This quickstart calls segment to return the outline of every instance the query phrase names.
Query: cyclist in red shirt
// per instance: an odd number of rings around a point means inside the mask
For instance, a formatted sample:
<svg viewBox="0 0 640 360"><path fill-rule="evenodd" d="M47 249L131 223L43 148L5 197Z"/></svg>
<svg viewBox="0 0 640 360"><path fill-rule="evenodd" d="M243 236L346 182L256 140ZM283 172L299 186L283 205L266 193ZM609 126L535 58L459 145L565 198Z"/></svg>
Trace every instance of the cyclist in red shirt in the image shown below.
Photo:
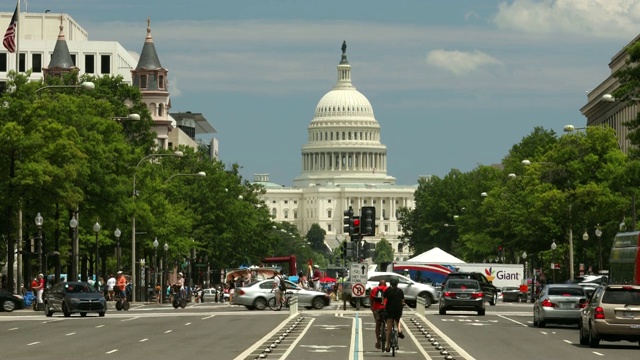
<svg viewBox="0 0 640 360"><path fill-rule="evenodd" d="M384 294L387 288L385 280L380 280L378 285L371 290L370 295L370 299L371 309L373 313L376 323L375 328L376 342L375 346L377 350L381 348L380 337L380 332L381 324L384 320L382 314L385 308L386 301L384 298Z"/></svg>

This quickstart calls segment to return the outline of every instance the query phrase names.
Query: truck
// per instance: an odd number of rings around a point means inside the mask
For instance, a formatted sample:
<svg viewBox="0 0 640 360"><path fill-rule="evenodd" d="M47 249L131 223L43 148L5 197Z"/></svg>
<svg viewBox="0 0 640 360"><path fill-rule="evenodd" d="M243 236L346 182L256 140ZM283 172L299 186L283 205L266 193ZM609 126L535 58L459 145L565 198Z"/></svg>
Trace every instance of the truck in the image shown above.
<svg viewBox="0 0 640 360"><path fill-rule="evenodd" d="M524 264L475 263L445 264L433 264L409 262L397 262L389 265L386 270L409 276L414 281L426 283L439 287L450 272L477 272L481 273L498 288L511 287L518 287L526 281L524 274Z"/></svg>

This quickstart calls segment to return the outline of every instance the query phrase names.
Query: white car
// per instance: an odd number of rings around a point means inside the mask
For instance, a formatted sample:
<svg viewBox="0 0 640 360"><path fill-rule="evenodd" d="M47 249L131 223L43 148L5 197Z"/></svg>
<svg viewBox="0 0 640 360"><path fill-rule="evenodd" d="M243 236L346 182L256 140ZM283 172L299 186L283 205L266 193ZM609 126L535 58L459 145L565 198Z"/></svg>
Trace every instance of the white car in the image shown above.
<svg viewBox="0 0 640 360"><path fill-rule="evenodd" d="M216 295L219 291L215 288L209 288L203 290L203 302L211 303L216 301ZM228 293L224 293L223 297L224 301L225 302L229 302L229 295Z"/></svg>
<svg viewBox="0 0 640 360"><path fill-rule="evenodd" d="M415 282L409 278L394 272L369 272L365 292L366 296L361 298L361 305L368 307L370 306L370 302L369 295L371 290L378 285L380 280L385 280L388 287L392 278L397 278L399 282L398 286L404 293L406 303L410 306L416 307L417 297L419 296L425 299L425 307L430 307L433 303L437 302L438 296L438 291L431 285ZM356 301L353 297L350 304L355 307L356 305ZM350 285L346 287L347 291L347 294L351 294Z"/></svg>

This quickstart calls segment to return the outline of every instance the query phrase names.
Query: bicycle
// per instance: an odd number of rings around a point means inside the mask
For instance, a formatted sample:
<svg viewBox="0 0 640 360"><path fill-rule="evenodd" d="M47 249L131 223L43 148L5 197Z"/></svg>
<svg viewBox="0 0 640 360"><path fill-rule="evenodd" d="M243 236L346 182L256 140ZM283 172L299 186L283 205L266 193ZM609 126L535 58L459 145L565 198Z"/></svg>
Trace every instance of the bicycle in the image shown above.
<svg viewBox="0 0 640 360"><path fill-rule="evenodd" d="M381 312L381 316L380 335L379 341L381 345L382 352L385 352L386 338L386 318L385 314L383 310L378 310Z"/></svg>
<svg viewBox="0 0 640 360"><path fill-rule="evenodd" d="M390 346L393 358L394 356L395 358L396 351L398 348L398 335L396 323L397 322L393 321L392 326L389 342L390 342Z"/></svg>
<svg viewBox="0 0 640 360"><path fill-rule="evenodd" d="M285 292L284 296L284 300L281 296L280 302L276 301L277 296L271 297L268 301L268 306L271 310L276 311L282 310L281 309L283 305L287 308L289 307L289 301L293 293L289 292ZM276 289L273 289L269 292L275 292Z"/></svg>
<svg viewBox="0 0 640 360"><path fill-rule="evenodd" d="M394 358L396 353L399 348L398 343L398 334L396 322L392 320L392 326L390 335L389 340L390 349ZM382 352L386 352L386 336L387 316L385 312L382 312L382 318L383 320L381 325L380 336L381 348Z"/></svg>

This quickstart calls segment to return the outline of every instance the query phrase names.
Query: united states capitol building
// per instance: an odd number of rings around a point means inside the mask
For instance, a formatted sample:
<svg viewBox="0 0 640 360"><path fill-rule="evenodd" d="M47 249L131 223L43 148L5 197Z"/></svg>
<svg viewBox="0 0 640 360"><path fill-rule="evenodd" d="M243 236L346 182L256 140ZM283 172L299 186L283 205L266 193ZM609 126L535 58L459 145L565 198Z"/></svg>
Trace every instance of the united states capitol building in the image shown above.
<svg viewBox="0 0 640 360"><path fill-rule="evenodd" d="M347 237L343 233L343 212L351 206L357 216L362 206L376 206L376 237L363 239L376 244L383 237L394 247L394 260L404 261L412 252L397 239L403 233L398 220L398 210L403 207L414 208L414 194L418 185L405 186L395 185L395 178L387 174L387 148L381 141L380 126L375 117L372 106L366 97L355 88L351 80L351 66L347 59L345 42L343 43L341 59L337 67L337 84L320 99L315 109L315 114L308 128L308 141L302 148L302 173L293 180L293 187L287 187L270 182L268 174L255 174L254 183L266 187L266 194L263 198L275 222L289 222L295 225L301 234L305 234L315 222L326 231L325 242L333 250Z"/></svg>

